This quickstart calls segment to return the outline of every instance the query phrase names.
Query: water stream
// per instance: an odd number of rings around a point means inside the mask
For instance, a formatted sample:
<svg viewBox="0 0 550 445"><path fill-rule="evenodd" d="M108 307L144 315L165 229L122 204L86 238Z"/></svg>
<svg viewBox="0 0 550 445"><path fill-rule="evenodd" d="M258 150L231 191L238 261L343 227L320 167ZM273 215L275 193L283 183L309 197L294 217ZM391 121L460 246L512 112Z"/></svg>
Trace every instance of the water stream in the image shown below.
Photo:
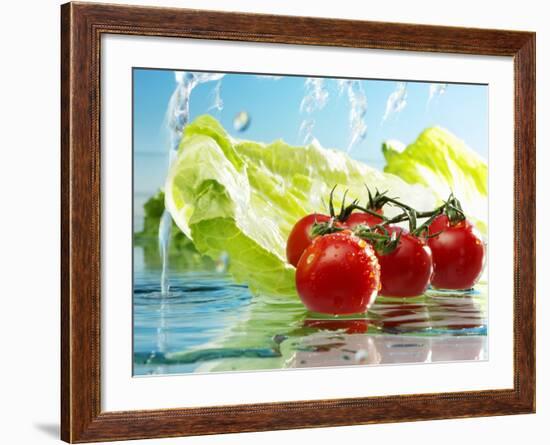
<svg viewBox="0 0 550 445"><path fill-rule="evenodd" d="M176 87L170 99L166 116L167 125L170 135L170 141L168 161L168 171L176 158L178 149L185 127L189 121L190 111L190 101L192 90L200 84L218 80L219 82L216 88L216 94L214 107L220 110L223 105L219 96L219 92L221 87L221 80L225 74L221 73L205 73L185 72L179 71L175 73ZM158 235L159 241L159 249L162 261L161 282L161 295L165 295L169 294L170 284L168 270L169 266L168 251L169 253L172 224L172 218L168 211L165 209L161 218Z"/></svg>

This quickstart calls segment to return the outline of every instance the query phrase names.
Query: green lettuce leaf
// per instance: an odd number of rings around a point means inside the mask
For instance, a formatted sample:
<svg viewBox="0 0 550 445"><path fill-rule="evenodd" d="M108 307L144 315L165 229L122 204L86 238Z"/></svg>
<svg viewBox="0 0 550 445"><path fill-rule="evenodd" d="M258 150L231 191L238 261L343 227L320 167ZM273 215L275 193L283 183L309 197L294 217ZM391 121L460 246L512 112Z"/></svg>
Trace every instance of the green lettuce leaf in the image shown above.
<svg viewBox="0 0 550 445"><path fill-rule="evenodd" d="M433 193L422 185L410 185L393 174L384 173L352 159L343 152L323 148L316 144L305 146L291 146L279 140L269 144L233 139L213 117L204 114L187 126L179 148L178 155L169 172L165 186L165 203L178 227L192 241L199 252L214 259L226 254L229 259L229 271L236 281L248 284L252 292L273 296L296 296L294 280L295 269L287 263L285 253L286 239L295 222L308 213L326 211L326 201L332 187L337 184L336 202L340 201L344 190L349 189L348 199L359 198L363 204L366 199L365 184L396 196L406 197L409 204L421 210L432 209L436 201ZM399 210L388 208L387 215Z"/></svg>
<svg viewBox="0 0 550 445"><path fill-rule="evenodd" d="M382 148L386 161L385 172L394 174L411 184L420 184L430 188L440 201L445 200L452 191L460 201L468 217L473 220L482 233L487 234L488 204L487 198L488 190L488 170L486 161L461 140L443 128L437 127L425 129L414 142L405 148L397 141L388 141L383 144Z"/></svg>

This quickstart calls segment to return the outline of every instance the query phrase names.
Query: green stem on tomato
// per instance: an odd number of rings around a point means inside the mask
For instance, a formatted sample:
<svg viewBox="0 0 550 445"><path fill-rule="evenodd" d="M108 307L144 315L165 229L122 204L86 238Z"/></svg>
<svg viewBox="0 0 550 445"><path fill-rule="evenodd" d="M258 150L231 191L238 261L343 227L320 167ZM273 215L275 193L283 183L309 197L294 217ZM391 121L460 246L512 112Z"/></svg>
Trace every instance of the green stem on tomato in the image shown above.
<svg viewBox="0 0 550 445"><path fill-rule="evenodd" d="M334 207L334 192L337 186L336 184L332 189L329 196L329 208L331 219L330 228L318 228L318 230L324 233L331 233L342 230L334 226L334 222L345 222L355 209L379 218L382 222L376 226L380 229L391 224L408 221L409 225L409 232L416 236L423 236L427 238L436 236L436 234L428 235L428 227L438 215L445 214L448 218L451 225L455 224L466 219L460 201L456 198L452 192L444 203L431 211L420 212L396 198L387 197L387 191L380 193L376 188L376 193L373 195L368 186L365 185L368 195L368 202L366 207L359 205L358 200L354 200L351 204L346 206L345 201L348 193L348 189L344 193L339 214L336 215ZM385 204L391 204L400 208L403 212L391 218L389 218L378 212ZM417 227L417 220L427 218L421 225Z"/></svg>

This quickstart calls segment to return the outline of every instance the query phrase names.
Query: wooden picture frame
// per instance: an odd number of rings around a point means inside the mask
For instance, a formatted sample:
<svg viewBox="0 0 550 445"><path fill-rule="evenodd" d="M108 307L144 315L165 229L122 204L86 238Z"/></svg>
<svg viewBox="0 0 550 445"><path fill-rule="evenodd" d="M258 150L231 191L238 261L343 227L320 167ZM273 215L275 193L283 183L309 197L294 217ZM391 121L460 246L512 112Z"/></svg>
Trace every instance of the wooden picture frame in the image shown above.
<svg viewBox="0 0 550 445"><path fill-rule="evenodd" d="M67 3L61 7L61 111L61 172L61 234L61 331L61 438L69 443L273 430L449 418L535 413L535 33L526 32L282 16L82 3ZM514 276L514 389L324 400L125 412L102 412L100 400L100 317L101 295L100 256L100 163L100 71L101 39L102 34L118 34L259 42L502 56L513 56L515 77Z"/></svg>

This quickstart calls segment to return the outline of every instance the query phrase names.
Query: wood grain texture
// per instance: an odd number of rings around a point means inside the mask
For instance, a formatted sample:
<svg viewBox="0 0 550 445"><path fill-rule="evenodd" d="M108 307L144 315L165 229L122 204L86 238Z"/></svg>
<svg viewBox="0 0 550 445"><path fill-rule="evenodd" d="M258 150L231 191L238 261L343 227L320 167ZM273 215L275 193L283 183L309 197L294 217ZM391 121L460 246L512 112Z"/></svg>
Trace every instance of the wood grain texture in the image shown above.
<svg viewBox="0 0 550 445"><path fill-rule="evenodd" d="M61 203L61 313L61 437L68 442L82 442L301 428L448 418L533 413L535 405L535 34L525 32L369 22L145 7L70 3L61 7L61 93L62 111ZM101 412L100 389L100 270L100 84L100 38L104 33L312 45L488 55L513 56L515 72L515 171L514 388L509 390L411 395L216 407L124 412Z"/></svg>

